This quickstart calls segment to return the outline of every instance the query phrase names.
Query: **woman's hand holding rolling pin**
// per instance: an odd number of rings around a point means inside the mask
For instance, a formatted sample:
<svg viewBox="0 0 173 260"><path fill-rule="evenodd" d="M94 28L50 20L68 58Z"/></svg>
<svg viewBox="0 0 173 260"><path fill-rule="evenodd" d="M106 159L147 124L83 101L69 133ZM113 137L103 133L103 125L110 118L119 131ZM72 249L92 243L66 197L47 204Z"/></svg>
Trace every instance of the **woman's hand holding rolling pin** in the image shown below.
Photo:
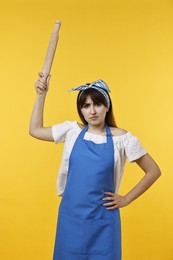
<svg viewBox="0 0 173 260"><path fill-rule="evenodd" d="M38 73L39 79L36 81L35 86L36 92L39 94L46 94L48 90L49 86L49 83L51 75L48 75L47 78L45 78L42 72L40 72Z"/></svg>

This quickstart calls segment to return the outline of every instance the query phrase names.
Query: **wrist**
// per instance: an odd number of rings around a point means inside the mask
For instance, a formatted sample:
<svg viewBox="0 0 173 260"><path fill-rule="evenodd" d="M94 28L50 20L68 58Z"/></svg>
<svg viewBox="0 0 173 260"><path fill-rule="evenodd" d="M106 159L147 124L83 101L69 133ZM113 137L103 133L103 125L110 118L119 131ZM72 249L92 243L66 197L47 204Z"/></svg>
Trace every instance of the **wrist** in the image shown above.
<svg viewBox="0 0 173 260"><path fill-rule="evenodd" d="M37 94L37 98L42 99L43 97L43 100L46 96L47 94L47 90L46 92L38 93L40 92L35 93Z"/></svg>
<svg viewBox="0 0 173 260"><path fill-rule="evenodd" d="M125 195L124 197L127 204L128 205L132 202L128 195Z"/></svg>

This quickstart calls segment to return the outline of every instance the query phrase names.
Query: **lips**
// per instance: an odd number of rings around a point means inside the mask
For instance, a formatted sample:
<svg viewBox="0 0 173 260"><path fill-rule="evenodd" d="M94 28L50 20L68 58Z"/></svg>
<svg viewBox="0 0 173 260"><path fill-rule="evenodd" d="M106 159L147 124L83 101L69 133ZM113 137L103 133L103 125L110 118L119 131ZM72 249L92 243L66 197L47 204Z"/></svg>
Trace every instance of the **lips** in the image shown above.
<svg viewBox="0 0 173 260"><path fill-rule="evenodd" d="M89 119L95 120L98 119L98 116L94 116Z"/></svg>

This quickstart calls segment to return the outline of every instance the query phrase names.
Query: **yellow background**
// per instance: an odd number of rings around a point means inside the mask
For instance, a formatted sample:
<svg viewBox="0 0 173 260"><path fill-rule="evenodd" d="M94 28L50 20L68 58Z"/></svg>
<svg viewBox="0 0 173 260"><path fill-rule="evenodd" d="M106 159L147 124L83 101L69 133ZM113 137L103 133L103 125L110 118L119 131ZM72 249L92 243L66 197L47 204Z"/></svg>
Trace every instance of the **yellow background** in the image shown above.
<svg viewBox="0 0 173 260"><path fill-rule="evenodd" d="M173 228L172 220L173 216L173 206L172 202L173 192L172 152L173 142L172 136L173 82L173 1L151 0L89 0L85 1L77 0L10 0L0 1L0 85L1 153L0 173L1 177L0 186L0 260L51 260L53 251L58 207L60 199L56 196L56 179L63 146L37 140L30 137L28 133L29 120L35 97L34 83L37 78L37 72L41 71L50 35L54 27L54 23L57 18L62 20L59 43L53 66L51 83L45 109L45 125L51 125L67 120L78 120L75 105L76 93L66 93L69 88L101 78L107 82L112 91L111 95L114 106L114 111L118 126L126 129L138 136L142 144L158 163L161 168L163 175L148 192L126 208L121 209L123 245L123 260L173 260L172 240ZM131 189L143 175L140 169L134 164L127 163L120 193L124 194Z"/></svg>

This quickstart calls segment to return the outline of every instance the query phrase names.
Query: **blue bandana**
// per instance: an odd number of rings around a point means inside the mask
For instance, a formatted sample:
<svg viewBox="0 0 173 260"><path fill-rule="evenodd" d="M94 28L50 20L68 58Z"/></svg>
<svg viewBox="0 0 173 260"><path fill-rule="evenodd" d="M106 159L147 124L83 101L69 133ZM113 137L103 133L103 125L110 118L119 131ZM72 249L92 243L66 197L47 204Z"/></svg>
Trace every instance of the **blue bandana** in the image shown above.
<svg viewBox="0 0 173 260"><path fill-rule="evenodd" d="M106 93L111 91L110 90L107 85L103 80L98 80L96 81L95 81L88 85L87 84L76 87L69 90L70 91L74 91L79 90L77 91L82 91L79 97L80 98L84 90L91 88L95 89L102 93L102 94L105 98L107 103L108 110L110 107L110 100L108 94Z"/></svg>

